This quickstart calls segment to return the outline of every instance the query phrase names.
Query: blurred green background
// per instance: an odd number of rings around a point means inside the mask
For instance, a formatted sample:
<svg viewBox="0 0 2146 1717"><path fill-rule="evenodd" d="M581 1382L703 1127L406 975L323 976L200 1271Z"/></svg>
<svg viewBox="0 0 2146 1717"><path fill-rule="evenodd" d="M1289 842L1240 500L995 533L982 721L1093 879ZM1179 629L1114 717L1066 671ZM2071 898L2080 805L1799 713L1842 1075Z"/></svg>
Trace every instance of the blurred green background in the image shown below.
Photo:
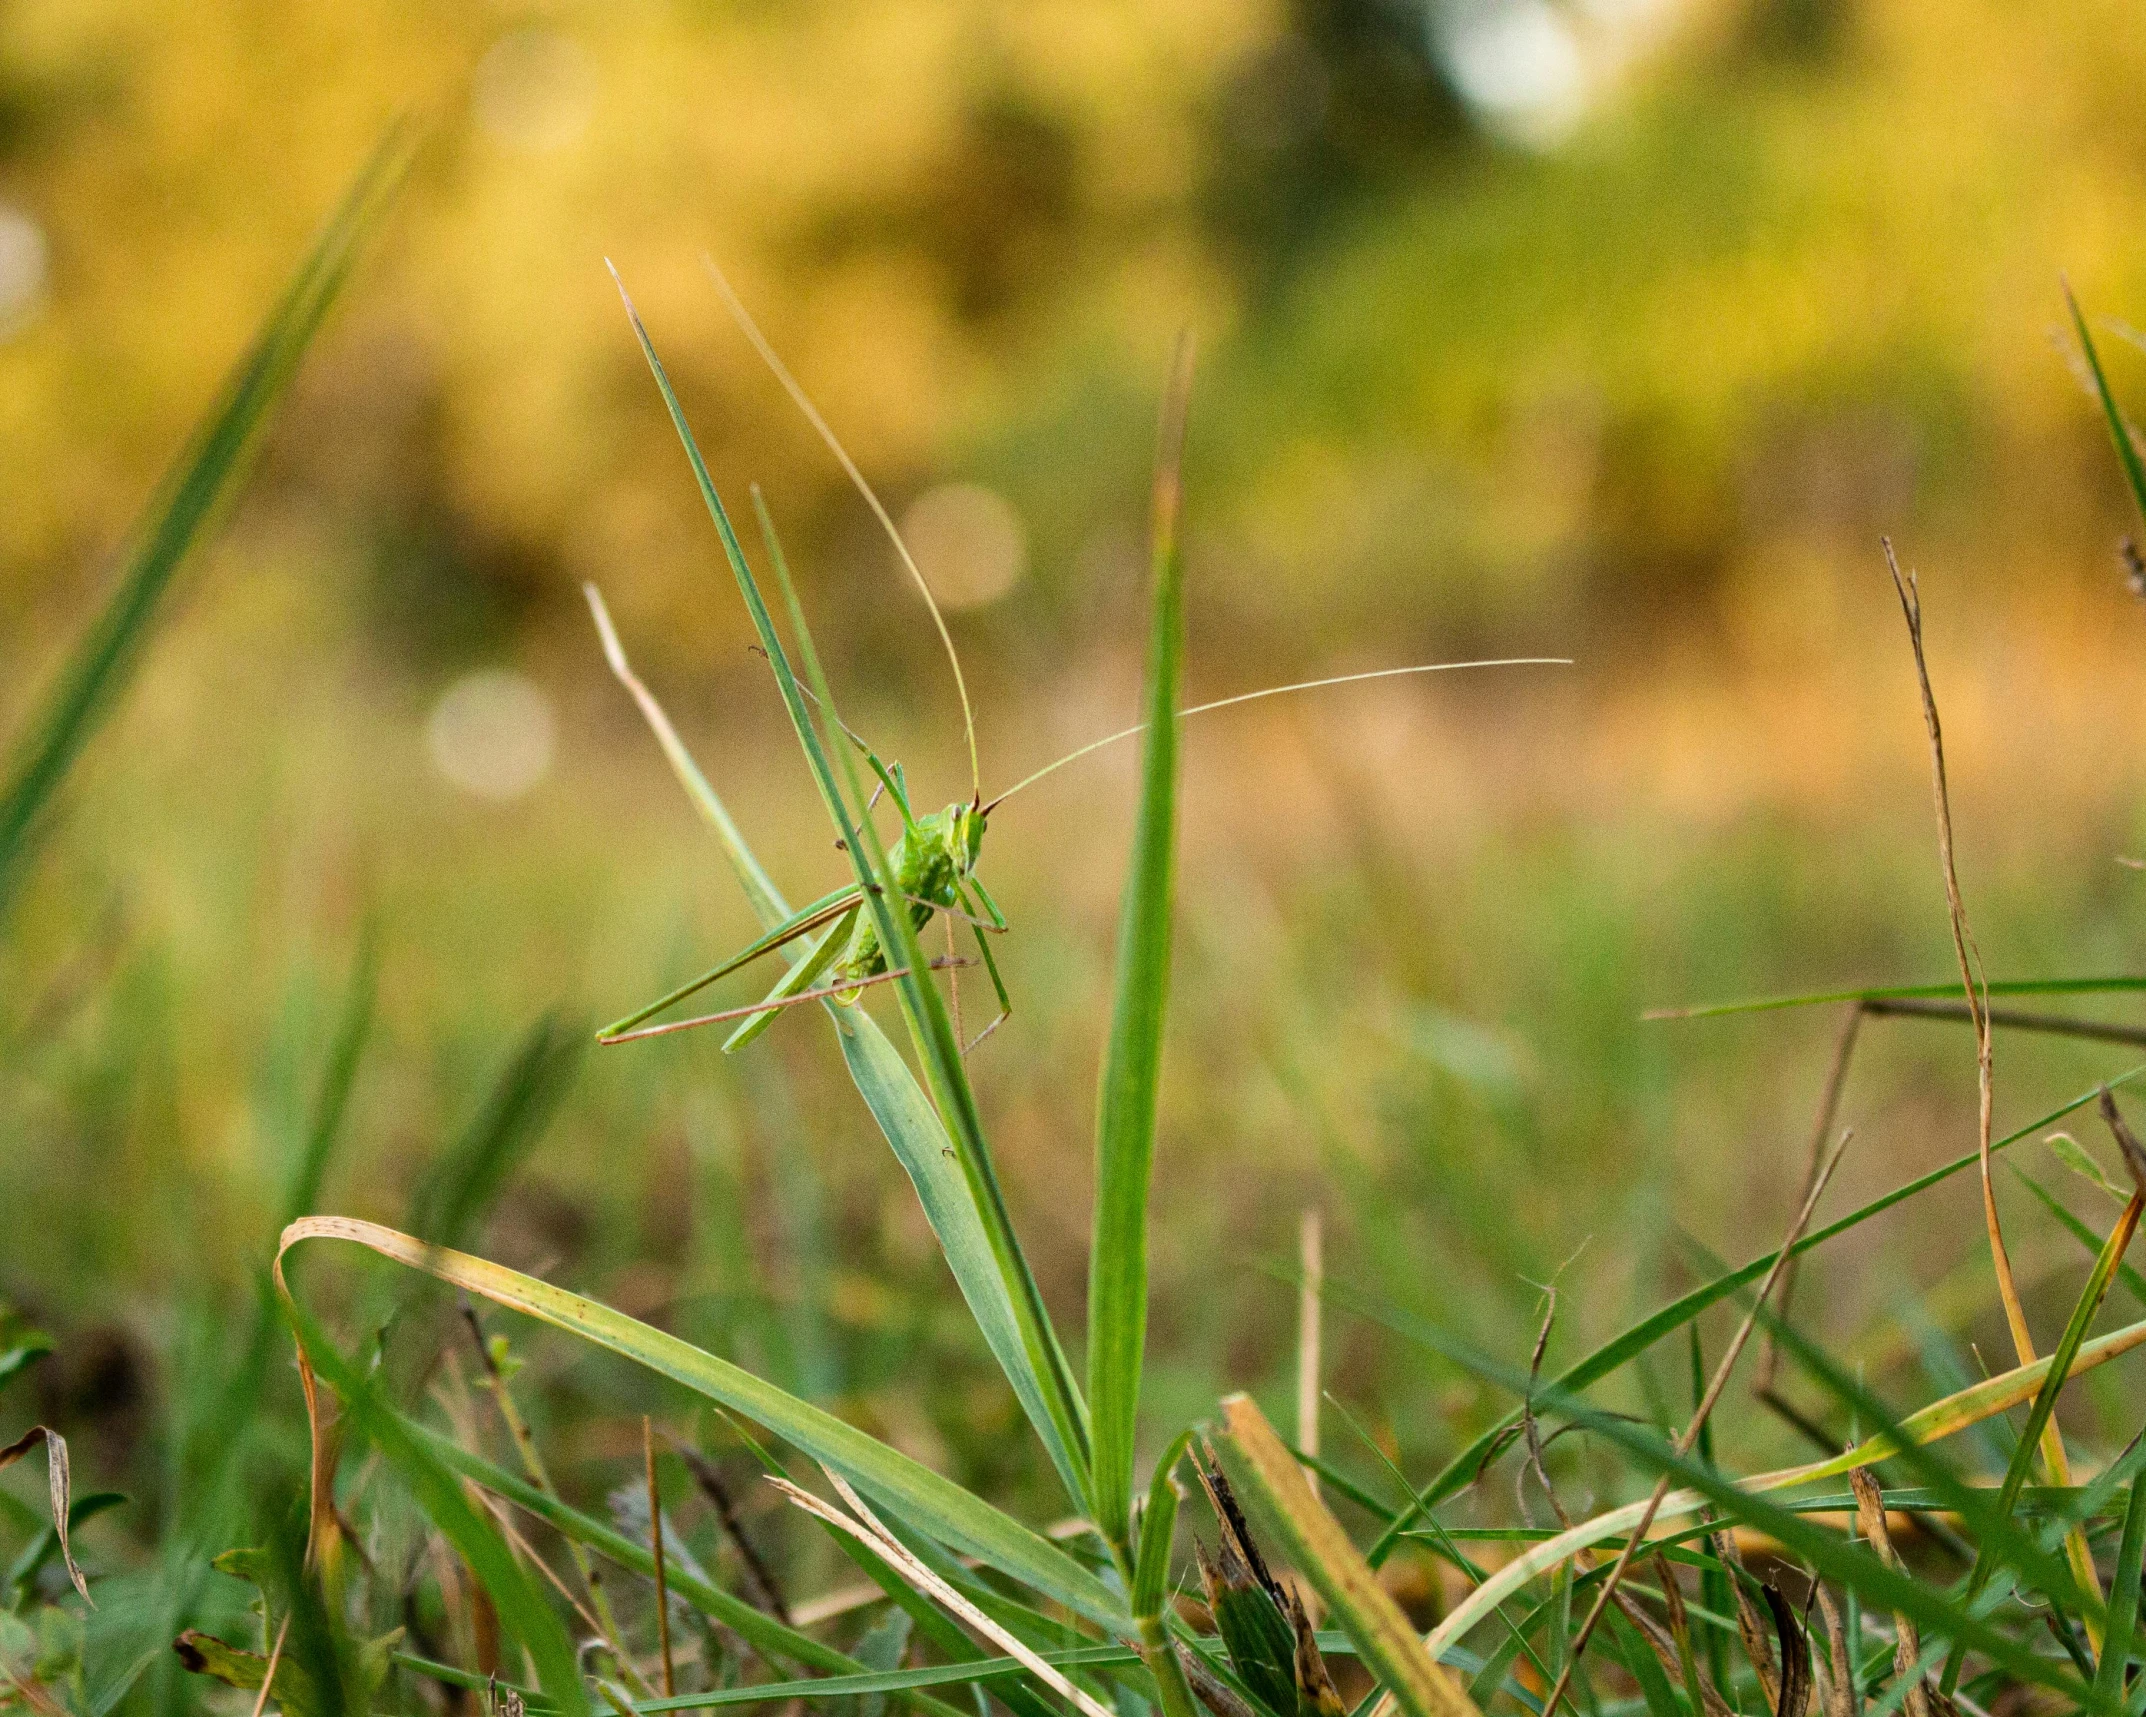
<svg viewBox="0 0 2146 1717"><path fill-rule="evenodd" d="M1469 655L1569 654L1577 666L1386 682L1206 717L1187 732L1179 953L1158 1173L1154 1425L1288 1372L1297 1213L1324 1208L1334 1272L1524 1354L1540 1282L1567 1261L1568 1317L1597 1335L1676 1281L1675 1224L1740 1258L1787 1220L1834 1022L1814 1014L1647 1025L1648 1005L1951 973L1919 712L1878 534L1921 571L1971 913L1993 977L2136 969L2145 625L2116 553L2128 504L2064 321L2060 272L2097 316L2146 315L2146 34L2117 0L2044 8L1905 0L944 0L290 7L212 0L20 0L0 12L0 717L20 723L109 582L115 545L341 187L395 114L423 126L413 178L126 702L71 781L0 955L0 1100L9 1205L0 1294L60 1340L20 1403L77 1437L77 1477L133 1494L86 1537L113 1564L185 1507L184 1398L236 1352L368 924L381 997L322 1208L400 1221L546 1011L567 1045L752 934L728 872L600 658L578 585L600 584L636 660L794 899L842 872L603 260L634 290L732 502L765 485L850 715L935 803L967 792L956 705L928 620L867 512L726 317L700 260L714 254L916 541L976 690L986 790L1134 716L1143 630L1145 486L1156 394L1178 328L1201 344L1189 450L1190 691L1205 698L1318 674ZM797 1017L732 1061L689 1037L555 1058L560 1104L470 1234L476 1247L670 1324L995 1490L1026 1486L1041 1466L820 1023ZM1080 1327L1093 1102L1134 760L1121 748L1023 795L995 818L982 870L1016 925L1001 955L1017 1006L974 1066L1017 1216L1060 1320ZM1957 1026L1874 1021L1843 1112L1861 1131L1842 1184L1865 1195L1972 1144L1973 1048ZM1957 1267L1962 1340L1992 1331L1973 1195L1965 1183L1826 1260L1798 1304L1845 1339ZM1443 1449L1476 1395L1336 1314L1330 1380L1404 1454ZM563 1462L624 1452L620 1377L561 1345L532 1389ZM2000 1040L2000 1129L2130 1063L2119 1048ZM2075 1245L2018 1199L2022 1278L2075 1265ZM263 1469L295 1470L304 1430L280 1359ZM2103 341L2119 392L2146 389L2146 360L2112 328Z"/></svg>

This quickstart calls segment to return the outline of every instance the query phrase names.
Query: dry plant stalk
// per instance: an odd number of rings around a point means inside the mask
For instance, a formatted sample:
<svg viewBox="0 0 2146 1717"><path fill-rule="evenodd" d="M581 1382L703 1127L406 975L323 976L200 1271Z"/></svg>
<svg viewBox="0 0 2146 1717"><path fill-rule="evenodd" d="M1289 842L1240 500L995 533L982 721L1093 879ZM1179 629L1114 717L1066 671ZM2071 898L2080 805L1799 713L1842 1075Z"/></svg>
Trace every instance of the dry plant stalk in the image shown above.
<svg viewBox="0 0 2146 1717"><path fill-rule="evenodd" d="M1914 574L1902 574L1889 537L1881 542L1909 636L1929 743L1939 851L1950 929L1976 1040L1978 1081L1978 1159L1984 1216L1999 1293L2019 1364L2032 1364L2037 1356L2001 1230L1991 1167L1993 1100L1991 1024L1981 958L1968 924L1957 876L1941 726L1925 657L1919 589ZM2068 1559L2080 1590L2100 1599L2102 1591L2084 1528L2077 1528L2065 1539ZM2072 1479L2060 1428L2053 1413L2046 1421L2041 1438L2042 1454L2051 1484L2068 1488ZM2098 1653L2101 1644L2100 1629L2089 1625L2089 1637Z"/></svg>
<svg viewBox="0 0 2146 1717"><path fill-rule="evenodd" d="M1904 1705L1909 1717L1936 1717L1939 1709L1949 1710L1951 1703L1932 1693L1925 1678L1914 1673L1922 1654L1919 1631L1912 1617L1897 1611L1894 1617L1896 1636L1895 1667L1900 1678L1915 1677L1905 1691ZM1849 1476L1856 1502L1859 1527L1882 1563L1893 1571L1902 1571L1902 1562L1892 1542L1880 1488L1869 1467L1856 1467Z"/></svg>

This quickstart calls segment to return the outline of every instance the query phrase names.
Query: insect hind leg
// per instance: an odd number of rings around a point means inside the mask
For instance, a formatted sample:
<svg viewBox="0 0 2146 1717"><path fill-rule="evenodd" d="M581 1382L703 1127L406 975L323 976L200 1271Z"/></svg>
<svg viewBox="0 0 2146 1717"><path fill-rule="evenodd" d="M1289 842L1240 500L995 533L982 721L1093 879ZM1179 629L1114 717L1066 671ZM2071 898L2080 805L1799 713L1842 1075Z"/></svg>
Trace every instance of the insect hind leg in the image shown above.
<svg viewBox="0 0 2146 1717"><path fill-rule="evenodd" d="M963 915L969 918L983 964L992 983L1000 1011L961 1051L964 1057L971 1053L1010 1017L1011 1009L1010 995L997 965L986 932L1003 933L1007 923L979 884L972 877L968 885L957 885L956 894L970 911ZM972 885L990 907L990 919L974 913L975 903L966 891Z"/></svg>

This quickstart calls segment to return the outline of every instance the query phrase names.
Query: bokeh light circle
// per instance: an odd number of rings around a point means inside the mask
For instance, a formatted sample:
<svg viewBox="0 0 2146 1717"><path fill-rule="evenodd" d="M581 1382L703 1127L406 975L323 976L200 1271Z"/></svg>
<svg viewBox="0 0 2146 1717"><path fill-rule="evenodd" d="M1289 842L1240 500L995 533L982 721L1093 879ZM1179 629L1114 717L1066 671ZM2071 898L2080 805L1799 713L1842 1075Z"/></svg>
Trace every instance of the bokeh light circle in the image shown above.
<svg viewBox="0 0 2146 1717"><path fill-rule="evenodd" d="M497 669L473 672L454 681L439 698L426 724L426 749L437 772L450 783L475 797L502 802L519 798L536 786L550 770L555 747L555 723L550 700L540 688L521 674Z"/></svg>

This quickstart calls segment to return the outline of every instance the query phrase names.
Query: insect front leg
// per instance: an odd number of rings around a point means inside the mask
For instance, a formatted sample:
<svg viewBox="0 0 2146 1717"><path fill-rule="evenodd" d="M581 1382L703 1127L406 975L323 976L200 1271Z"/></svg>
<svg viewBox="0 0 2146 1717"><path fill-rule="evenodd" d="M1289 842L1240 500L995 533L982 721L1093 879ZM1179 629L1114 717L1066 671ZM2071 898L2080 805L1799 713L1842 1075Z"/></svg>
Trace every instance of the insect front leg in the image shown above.
<svg viewBox="0 0 2146 1717"><path fill-rule="evenodd" d="M965 879L963 887L974 892L975 901L970 903L973 909L975 902L980 902L991 927L995 932L1003 934L1010 928L1008 922L980 878L972 872Z"/></svg>

